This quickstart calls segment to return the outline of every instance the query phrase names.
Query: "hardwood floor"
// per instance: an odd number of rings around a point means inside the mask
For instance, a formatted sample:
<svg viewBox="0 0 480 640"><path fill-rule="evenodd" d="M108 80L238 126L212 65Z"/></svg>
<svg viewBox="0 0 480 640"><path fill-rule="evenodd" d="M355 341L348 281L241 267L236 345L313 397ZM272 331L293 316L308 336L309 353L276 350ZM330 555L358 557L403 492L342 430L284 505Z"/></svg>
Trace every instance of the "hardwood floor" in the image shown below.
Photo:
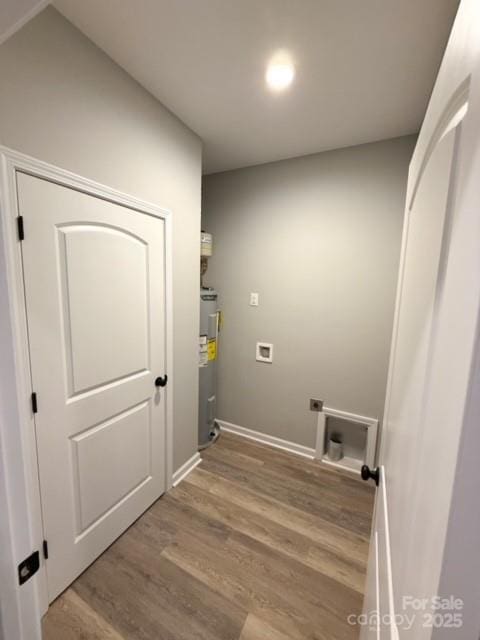
<svg viewBox="0 0 480 640"><path fill-rule="evenodd" d="M160 499L52 604L43 622L44 640L288 640L344 640L358 638L358 628L348 625L347 616L361 610L374 493L372 488L345 474L322 467L318 463L223 432L217 443L202 453L203 462L181 484Z"/></svg>

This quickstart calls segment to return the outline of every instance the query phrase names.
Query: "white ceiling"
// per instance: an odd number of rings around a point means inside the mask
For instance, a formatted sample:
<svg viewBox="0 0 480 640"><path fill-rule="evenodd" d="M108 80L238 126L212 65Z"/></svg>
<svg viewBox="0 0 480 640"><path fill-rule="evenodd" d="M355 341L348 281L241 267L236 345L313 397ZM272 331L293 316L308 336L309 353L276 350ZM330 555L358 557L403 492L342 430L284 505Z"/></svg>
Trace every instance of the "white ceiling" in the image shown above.
<svg viewBox="0 0 480 640"><path fill-rule="evenodd" d="M54 0L54 6L199 135L204 141L204 170L208 173L418 132L459 0L100 0ZM297 77L289 91L274 95L265 88L264 75L268 57L279 48L287 48L295 59Z"/></svg>

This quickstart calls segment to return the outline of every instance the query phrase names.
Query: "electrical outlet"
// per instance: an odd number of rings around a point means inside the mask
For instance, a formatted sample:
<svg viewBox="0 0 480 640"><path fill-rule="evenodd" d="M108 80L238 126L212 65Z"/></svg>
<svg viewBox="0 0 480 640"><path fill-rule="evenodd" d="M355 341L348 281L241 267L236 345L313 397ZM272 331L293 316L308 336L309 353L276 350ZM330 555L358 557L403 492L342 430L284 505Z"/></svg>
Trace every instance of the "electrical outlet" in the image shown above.
<svg viewBox="0 0 480 640"><path fill-rule="evenodd" d="M253 293L250 293L250 306L258 306L259 304L259 294L255 292L251 292Z"/></svg>
<svg viewBox="0 0 480 640"><path fill-rule="evenodd" d="M315 399L310 399L310 410L312 411L321 412L323 409L323 400Z"/></svg>

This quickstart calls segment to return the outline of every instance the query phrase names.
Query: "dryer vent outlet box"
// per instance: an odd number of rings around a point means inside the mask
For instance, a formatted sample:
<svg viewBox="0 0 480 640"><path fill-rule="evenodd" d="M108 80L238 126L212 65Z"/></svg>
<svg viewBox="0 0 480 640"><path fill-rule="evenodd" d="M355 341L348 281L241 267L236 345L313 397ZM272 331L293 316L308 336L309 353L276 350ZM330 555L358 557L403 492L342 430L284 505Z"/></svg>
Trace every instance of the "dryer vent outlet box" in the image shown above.
<svg viewBox="0 0 480 640"><path fill-rule="evenodd" d="M256 347L256 360L260 362L271 363L273 362L273 344L260 342L257 342Z"/></svg>

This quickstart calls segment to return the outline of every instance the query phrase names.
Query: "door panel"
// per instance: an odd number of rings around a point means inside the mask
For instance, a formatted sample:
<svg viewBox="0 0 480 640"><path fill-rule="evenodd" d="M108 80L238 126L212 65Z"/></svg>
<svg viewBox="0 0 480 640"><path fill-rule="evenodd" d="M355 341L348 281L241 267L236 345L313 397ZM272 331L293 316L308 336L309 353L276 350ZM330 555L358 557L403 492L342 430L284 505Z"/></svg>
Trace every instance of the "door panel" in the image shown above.
<svg viewBox="0 0 480 640"><path fill-rule="evenodd" d="M439 582L458 444L458 431L451 426L460 424L463 403L462 386L467 383L464 376L454 381L451 377L451 370L468 364L460 355L453 325L451 334L439 335L440 326L444 326L448 308L459 312L456 292L446 287L445 277L449 264L451 235L455 219L453 201L456 150L460 134L460 121L455 126L446 128L432 147L416 188L406 220L400 294L396 317L395 350L391 366L385 421L387 428L382 445L381 460L384 466L382 494L378 496L374 529L384 533L391 542L391 554L384 551L390 547L378 543L378 568L369 567L369 571L378 572L378 600L381 614L378 631L378 639L393 640L399 632L401 637L428 638L431 630L424 626L428 611L414 611L404 607L404 597L430 600L436 594ZM390 621L396 613L398 622L398 631ZM387 579L391 573L392 585Z"/></svg>
<svg viewBox="0 0 480 640"><path fill-rule="evenodd" d="M151 410L150 403L145 402L101 424L90 428L72 438L72 450L74 473L74 483L78 520L77 535L81 534L129 494L151 478L150 452L151 448ZM100 492L97 487L103 487Z"/></svg>
<svg viewBox="0 0 480 640"><path fill-rule="evenodd" d="M46 566L50 602L64 589L165 490L165 397L154 385L155 376L165 374L165 241L163 220L40 178L17 173L19 209L28 230L22 248L33 387L38 397L38 412L35 417L44 530L49 546L49 558Z"/></svg>
<svg viewBox="0 0 480 640"><path fill-rule="evenodd" d="M71 396L89 389L93 389L149 369L148 302L149 285L148 278L148 245L143 241L122 230L105 226L82 225L78 224L58 227L59 268L63 286L61 293L67 342L65 346ZM129 265L120 273L110 265Z"/></svg>
<svg viewBox="0 0 480 640"><path fill-rule="evenodd" d="M377 638L390 640L396 637L420 640L436 637L467 638L461 627L449 626L449 619L456 611L435 611L435 596L459 596L450 592L445 576L445 545L452 522L452 497L455 480L459 473L458 461L465 410L467 405L477 331L480 296L478 284L478 190L474 206L465 199L472 186L479 183L474 170L479 148L478 123L480 115L480 103L470 95L480 78L480 4L472 0L464 0L461 5L426 116L410 168L399 284L380 457L383 485L377 490L375 531L386 530L391 552L386 554L388 565L386 574L380 570L382 559L380 543L377 555L370 553L365 611L368 615L374 606L380 615L385 609L381 602L391 601L390 613L396 616L396 626L381 618ZM385 519L380 522L380 504L385 504ZM378 596L375 605L375 576L378 576ZM462 612L464 619L473 615L473 610Z"/></svg>
<svg viewBox="0 0 480 640"><path fill-rule="evenodd" d="M453 211L449 207L449 194L452 178L452 167L457 129L452 129L435 147L422 176L410 211L402 290L402 303L399 311L395 368L392 376L388 410L389 429L383 452L388 481L388 500L392 506L390 515L392 546L392 569L399 600L403 594L424 597L434 595L441 566L441 551L445 535L456 454L455 442L450 441L448 414L438 415L435 419L430 415L429 398L431 391L434 352L438 348L445 350L452 362L456 360L454 344L448 340L441 345L437 344L437 329L442 298L444 294L442 274L446 265ZM440 455L446 465L439 475L437 464ZM402 525L407 519L411 520L407 529ZM443 374L450 377L448 364ZM445 399L438 397L435 401L444 404ZM433 560L429 563L424 562L427 557ZM415 586L410 582L415 575Z"/></svg>

